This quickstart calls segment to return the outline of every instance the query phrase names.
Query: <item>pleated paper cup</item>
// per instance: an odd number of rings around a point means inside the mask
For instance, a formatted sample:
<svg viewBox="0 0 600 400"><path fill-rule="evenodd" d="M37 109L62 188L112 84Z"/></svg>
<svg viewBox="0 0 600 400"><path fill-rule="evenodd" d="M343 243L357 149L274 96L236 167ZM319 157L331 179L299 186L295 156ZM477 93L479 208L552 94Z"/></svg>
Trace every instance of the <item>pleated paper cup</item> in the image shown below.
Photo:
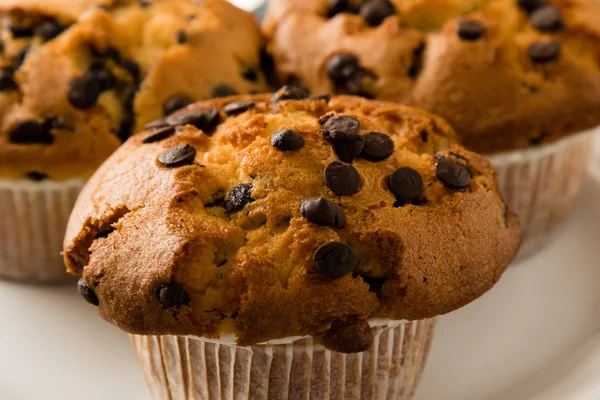
<svg viewBox="0 0 600 400"><path fill-rule="evenodd" d="M585 182L594 144L595 134L598 128L573 135L552 144L488 156L497 172L501 192L508 207L520 217L524 232L523 242L519 256L524 257L530 255L540 248L572 210Z"/></svg>
<svg viewBox="0 0 600 400"><path fill-rule="evenodd" d="M345 354L330 351L314 343L310 337L285 339L251 347L238 347L229 340L211 340L194 337L168 336L131 336L133 347L151 393L155 400L317 400L323 399L406 400L413 398L423 371L430 348L436 324L434 319L413 322L391 321L371 324L375 340L372 348L365 352L354 354Z"/></svg>
<svg viewBox="0 0 600 400"><path fill-rule="evenodd" d="M13 180L0 180L0 278L14 280L43 283L61 282L71 279L67 273L61 256L62 244L69 216L84 182L80 180L73 180L65 182Z"/></svg>

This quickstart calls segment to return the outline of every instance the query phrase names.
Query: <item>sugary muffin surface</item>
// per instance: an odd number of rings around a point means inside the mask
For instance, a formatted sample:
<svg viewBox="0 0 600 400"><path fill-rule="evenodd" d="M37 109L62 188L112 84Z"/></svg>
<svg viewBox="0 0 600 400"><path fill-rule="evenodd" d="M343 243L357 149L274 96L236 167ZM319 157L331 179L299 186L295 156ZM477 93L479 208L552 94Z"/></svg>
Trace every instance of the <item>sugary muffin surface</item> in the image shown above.
<svg viewBox="0 0 600 400"><path fill-rule="evenodd" d="M4 17L0 58L0 178L61 180L72 178L86 178L133 132L141 130L144 124L198 100L241 93L262 92L267 91L267 84L260 66L260 54L263 43L259 28L253 16L223 0L207 0L199 3L189 0L94 0L9 0L0 2L0 14Z"/></svg>
<svg viewBox="0 0 600 400"><path fill-rule="evenodd" d="M71 273L83 274L80 291L105 319L131 333L191 335L217 337L224 332L234 332L242 346L290 336L313 335L333 349L349 352L361 350L371 339L365 336L367 318L420 319L450 312L479 297L496 283L519 247L520 223L505 207L497 191L495 175L487 160L455 144L455 135L443 121L416 109L353 97L309 98L300 90L288 87L272 95L244 96L199 103L148 126L148 130L131 138L91 178L72 214L64 244L66 263Z"/></svg>
<svg viewBox="0 0 600 400"><path fill-rule="evenodd" d="M305 85L311 92L356 94L406 104L425 109L443 117L457 130L467 148L483 153L493 153L547 143L600 124L600 2L592 0L367 0L272 0L265 25L279 80Z"/></svg>

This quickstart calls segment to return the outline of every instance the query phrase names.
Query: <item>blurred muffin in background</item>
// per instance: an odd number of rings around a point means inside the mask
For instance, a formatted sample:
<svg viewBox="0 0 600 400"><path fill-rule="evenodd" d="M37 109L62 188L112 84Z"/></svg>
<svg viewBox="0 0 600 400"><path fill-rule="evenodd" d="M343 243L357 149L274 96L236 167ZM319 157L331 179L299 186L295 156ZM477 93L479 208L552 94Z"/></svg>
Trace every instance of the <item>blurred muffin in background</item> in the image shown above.
<svg viewBox="0 0 600 400"><path fill-rule="evenodd" d="M295 82L316 93L344 93L399 102L426 109L445 118L460 134L462 143L469 149L490 155L498 172L501 189L508 204L522 219L525 230L524 252L536 248L569 212L583 185L589 159L592 137L587 131L600 125L600 3L595 0L362 0L272 0L264 26L269 41L268 48L274 58L277 78L283 82Z"/></svg>
<svg viewBox="0 0 600 400"><path fill-rule="evenodd" d="M30 280L59 280L66 277L59 253L68 215L85 179L135 130L139 130L149 121L165 116L197 100L234 94L266 91L267 85L260 63L263 43L259 27L253 16L223 0L208 0L200 3L189 0L117 1L6 0L0 4L3 20L0 71L0 211L3 216L0 226L0 277Z"/></svg>

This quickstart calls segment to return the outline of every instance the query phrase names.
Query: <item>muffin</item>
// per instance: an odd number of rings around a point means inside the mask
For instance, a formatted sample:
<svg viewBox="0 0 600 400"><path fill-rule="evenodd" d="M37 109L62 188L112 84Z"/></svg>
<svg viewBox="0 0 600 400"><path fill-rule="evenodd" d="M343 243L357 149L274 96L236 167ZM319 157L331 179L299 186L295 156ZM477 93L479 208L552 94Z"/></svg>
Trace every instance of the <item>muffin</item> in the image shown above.
<svg viewBox="0 0 600 400"><path fill-rule="evenodd" d="M588 132L600 124L600 5L596 0L398 0L338 1L316 0L272 0L265 24L278 79L299 84L316 93L346 93L403 103L425 109L443 117L457 130L463 145L468 149L489 155L498 172L501 191L511 209L520 215L525 230L524 252L536 248L570 211L584 182L593 138Z"/></svg>
<svg viewBox="0 0 600 400"><path fill-rule="evenodd" d="M0 209L4 218L0 227L0 277L43 281L60 280L66 277L60 253L68 216L83 182L132 132L141 129L145 123L171 113L197 100L233 94L268 90L260 65L262 40L258 25L252 16L223 0L208 0L199 4L188 0L130 1L76 1L8 0L0 3L2 41L0 63Z"/></svg>
<svg viewBox="0 0 600 400"><path fill-rule="evenodd" d="M197 103L165 119L150 122L144 132L131 138L102 165L85 187L71 215L64 244L65 263L72 274L83 274L78 290L105 320L132 334L133 345L155 398L234 398L233 392L251 398L325 397L342 398L412 398L424 365L436 318L478 298L496 283L520 246L520 223L501 200L490 162L458 145L455 134L443 120L416 109L349 96L309 96L303 90L288 85L272 95L242 96Z"/></svg>

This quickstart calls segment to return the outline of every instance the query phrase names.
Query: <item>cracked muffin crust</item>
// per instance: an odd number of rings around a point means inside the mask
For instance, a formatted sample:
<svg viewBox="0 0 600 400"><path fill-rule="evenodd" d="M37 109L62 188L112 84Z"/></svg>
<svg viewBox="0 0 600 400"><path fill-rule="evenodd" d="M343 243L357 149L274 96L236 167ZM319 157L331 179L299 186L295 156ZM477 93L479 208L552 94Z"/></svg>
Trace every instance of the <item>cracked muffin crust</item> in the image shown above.
<svg viewBox="0 0 600 400"><path fill-rule="evenodd" d="M368 0L272 0L264 26L269 41L268 48L274 59L279 81L301 84L314 93L346 93L397 102L425 109L446 119L458 132L465 147L481 153L494 153L555 141L564 136L600 125L600 3L595 0Z"/></svg>
<svg viewBox="0 0 600 400"><path fill-rule="evenodd" d="M443 120L416 109L349 96L309 98L302 90L289 86L272 95L241 96L198 103L169 117L147 124L147 130L129 139L91 178L79 199L70 220L64 244L65 261L70 272L83 275L79 290L106 320L133 334L171 334L216 337L225 332L235 333L241 346L292 336L312 335L336 351L362 351L370 342L367 318L422 319L453 311L482 295L496 283L517 251L520 240L520 222L506 208L498 193L494 171L486 159L457 145L455 134Z"/></svg>
<svg viewBox="0 0 600 400"><path fill-rule="evenodd" d="M266 92L268 87L260 65L263 42L259 27L252 15L237 8L224 0L207 0L199 3L191 0L47 0L8 0L0 2L0 12L3 17L0 52L0 177L61 180L78 177L86 178L133 132L140 130L146 122L156 119L199 100L239 93Z"/></svg>

